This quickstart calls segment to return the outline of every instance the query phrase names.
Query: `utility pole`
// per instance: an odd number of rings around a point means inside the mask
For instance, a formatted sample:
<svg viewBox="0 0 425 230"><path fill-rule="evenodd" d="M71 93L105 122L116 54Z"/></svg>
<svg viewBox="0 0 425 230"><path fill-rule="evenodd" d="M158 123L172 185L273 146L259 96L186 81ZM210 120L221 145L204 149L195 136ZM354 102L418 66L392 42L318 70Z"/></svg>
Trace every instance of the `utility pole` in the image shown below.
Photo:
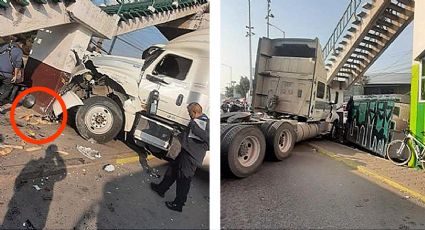
<svg viewBox="0 0 425 230"><path fill-rule="evenodd" d="M248 31L246 35L249 39L249 68L250 74L249 78L250 82L250 88L249 95L252 96L253 86L253 80L252 61L252 36L256 34L251 31L255 28L251 26L251 2L252 1L248 0L248 8L249 24L245 27L249 30Z"/></svg>
<svg viewBox="0 0 425 230"><path fill-rule="evenodd" d="M236 98L236 86L237 82L235 81L231 81L231 85L233 92L233 98Z"/></svg>
<svg viewBox="0 0 425 230"><path fill-rule="evenodd" d="M267 38L270 38L270 18L274 18L274 16L271 12L271 0L267 0L267 5L268 3L267 10L267 14L266 18L267 22Z"/></svg>

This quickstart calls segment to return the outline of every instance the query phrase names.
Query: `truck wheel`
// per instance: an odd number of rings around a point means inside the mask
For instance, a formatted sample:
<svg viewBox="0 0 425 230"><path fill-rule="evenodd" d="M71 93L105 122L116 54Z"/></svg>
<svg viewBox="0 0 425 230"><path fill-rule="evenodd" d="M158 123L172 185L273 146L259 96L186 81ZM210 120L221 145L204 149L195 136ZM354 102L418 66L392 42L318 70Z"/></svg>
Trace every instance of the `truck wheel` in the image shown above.
<svg viewBox="0 0 425 230"><path fill-rule="evenodd" d="M269 129L267 133L267 138L268 146L272 149L274 154L271 156L276 160L282 160L290 156L295 144L296 140L296 133L293 126L289 123L285 122L275 122Z"/></svg>
<svg viewBox="0 0 425 230"><path fill-rule="evenodd" d="M123 125L123 115L122 111L115 101L107 97L99 96L95 96L85 100L84 105L79 108L76 115L76 127L79 133L83 138L88 139L92 138L99 143L105 143L115 138L121 130Z"/></svg>
<svg viewBox="0 0 425 230"><path fill-rule="evenodd" d="M235 124L221 124L220 127L220 135L222 139L226 133L232 128L237 125Z"/></svg>
<svg viewBox="0 0 425 230"><path fill-rule="evenodd" d="M221 124L220 127L220 136L221 140L224 140L225 137L229 130L230 130L236 126L238 126L235 124ZM225 145L221 145L221 155L223 160L227 154L227 148L222 147Z"/></svg>
<svg viewBox="0 0 425 230"><path fill-rule="evenodd" d="M275 120L269 120L267 121L262 124L261 123L261 128L262 132L266 135L269 131L269 128L277 121Z"/></svg>
<svg viewBox="0 0 425 230"><path fill-rule="evenodd" d="M241 178L246 177L250 175L256 171L262 163L264 159L265 153L265 149L266 145L264 136L259 128L255 126L246 125L244 126L236 126L229 130L223 139L222 145L227 151L227 160L226 164L230 172L235 176Z"/></svg>

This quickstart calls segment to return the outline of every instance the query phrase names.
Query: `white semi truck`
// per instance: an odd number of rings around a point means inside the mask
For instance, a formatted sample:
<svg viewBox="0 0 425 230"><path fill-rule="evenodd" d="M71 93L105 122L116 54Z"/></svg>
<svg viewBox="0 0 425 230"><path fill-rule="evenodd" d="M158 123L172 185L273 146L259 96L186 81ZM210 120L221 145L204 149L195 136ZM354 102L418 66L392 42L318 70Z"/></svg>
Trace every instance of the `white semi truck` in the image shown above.
<svg viewBox="0 0 425 230"><path fill-rule="evenodd" d="M209 30L200 30L179 37L164 45L153 46L145 50L141 59L105 55L90 57L77 66L70 81L66 85L60 92L68 110L76 106L75 125L77 130L84 139L92 139L100 143L105 143L117 137L120 132L124 133L125 139L132 139L138 145L147 149L158 156L164 156L170 151L179 151L179 145L176 136L188 123L190 119L187 110L187 105L192 102L197 102L203 107L204 113L209 114ZM63 111L56 101L53 105L53 113L58 117ZM208 153L203 165L208 166L209 158Z"/></svg>
<svg viewBox="0 0 425 230"><path fill-rule="evenodd" d="M223 170L240 178L249 176L257 170L262 163L266 154L277 160L283 160L290 155L295 143L323 134L335 134L340 119L334 109L342 104L343 95L338 85L328 86L326 72L321 49L318 39L275 39L261 38L258 47L252 96L253 100L252 105L253 113L224 113L221 117L221 155Z"/></svg>

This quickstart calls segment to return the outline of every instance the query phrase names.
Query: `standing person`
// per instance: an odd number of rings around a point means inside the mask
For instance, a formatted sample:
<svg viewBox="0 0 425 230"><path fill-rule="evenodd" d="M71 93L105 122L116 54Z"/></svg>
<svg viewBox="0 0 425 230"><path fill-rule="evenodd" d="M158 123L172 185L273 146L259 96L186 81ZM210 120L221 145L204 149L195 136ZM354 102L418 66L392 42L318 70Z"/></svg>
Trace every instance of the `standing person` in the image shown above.
<svg viewBox="0 0 425 230"><path fill-rule="evenodd" d="M349 131L353 121L354 113L353 115L354 109L354 100L352 95L349 99L346 106L347 114L347 118L345 126L344 139L344 141L347 140L348 134Z"/></svg>
<svg viewBox="0 0 425 230"><path fill-rule="evenodd" d="M23 61L23 54L22 47L24 43L24 40L19 38L14 42L13 42L11 37L10 42L0 47L0 112L2 110L1 106L7 104L6 100L10 94L13 87L13 83L20 81L22 77Z"/></svg>
<svg viewBox="0 0 425 230"><path fill-rule="evenodd" d="M177 157L169 166L164 176L163 180L159 184L151 183L152 190L162 197L175 181L177 182L176 197L174 201L169 201L165 202L166 206L170 209L175 211L182 212L182 209L185 204L190 187L191 180L194 175L197 168L201 166L207 150L209 149L209 118L202 112L202 108L198 103L194 102L189 104L187 108L191 119L186 129L181 136L181 143L182 149Z"/></svg>

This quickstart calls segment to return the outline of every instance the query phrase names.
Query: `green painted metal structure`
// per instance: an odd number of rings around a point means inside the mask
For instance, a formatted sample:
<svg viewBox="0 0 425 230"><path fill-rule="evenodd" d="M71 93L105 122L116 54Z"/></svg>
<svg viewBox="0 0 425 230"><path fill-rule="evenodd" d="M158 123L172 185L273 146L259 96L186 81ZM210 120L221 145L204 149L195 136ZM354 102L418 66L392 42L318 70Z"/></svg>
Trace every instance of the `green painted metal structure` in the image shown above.
<svg viewBox="0 0 425 230"><path fill-rule="evenodd" d="M399 139L403 138L400 131L408 126L407 122L409 110L408 99L400 95L370 95L366 96L354 96L354 104L349 113L353 117L348 117L347 120L351 121L348 125L346 140L383 157L386 155L386 148L389 142L395 139Z"/></svg>
<svg viewBox="0 0 425 230"><path fill-rule="evenodd" d="M178 8L182 8L194 5L203 4L207 3L207 0L140 0L142 1L137 1L126 3L121 2L121 4L102 7L105 12L109 14L117 14L124 20L129 19L133 19L137 17L148 16L153 14L171 10ZM177 5L173 4L174 2L179 4ZM153 8L156 11L152 11Z"/></svg>
<svg viewBox="0 0 425 230"><path fill-rule="evenodd" d="M122 1L118 1L120 4L101 7L105 12L109 14L117 14L124 20L128 19L132 19L136 17L147 16L154 14L178 8L182 8L194 5L204 4L208 2L207 0L135 0L131 2L120 0ZM15 0L13 1L22 6L27 6L31 4L30 0ZM10 0L0 0L0 7L10 7ZM34 0L35 3L40 4L46 4L49 2L46 0ZM74 0L62 0L66 3L76 2ZM61 0L51 0L51 2L56 3L63 1Z"/></svg>
<svg viewBox="0 0 425 230"><path fill-rule="evenodd" d="M425 82L425 59L423 59L419 62L415 62L412 68L411 91L411 100L410 123L410 129L413 134L425 144ZM413 158L409 163L409 166L414 167L416 164L416 159Z"/></svg>
<svg viewBox="0 0 425 230"><path fill-rule="evenodd" d="M425 136L423 132L425 131L425 67L425 58L421 63L417 63L413 65L412 71L411 90L411 105L410 126L410 130L421 140L425 142Z"/></svg>

